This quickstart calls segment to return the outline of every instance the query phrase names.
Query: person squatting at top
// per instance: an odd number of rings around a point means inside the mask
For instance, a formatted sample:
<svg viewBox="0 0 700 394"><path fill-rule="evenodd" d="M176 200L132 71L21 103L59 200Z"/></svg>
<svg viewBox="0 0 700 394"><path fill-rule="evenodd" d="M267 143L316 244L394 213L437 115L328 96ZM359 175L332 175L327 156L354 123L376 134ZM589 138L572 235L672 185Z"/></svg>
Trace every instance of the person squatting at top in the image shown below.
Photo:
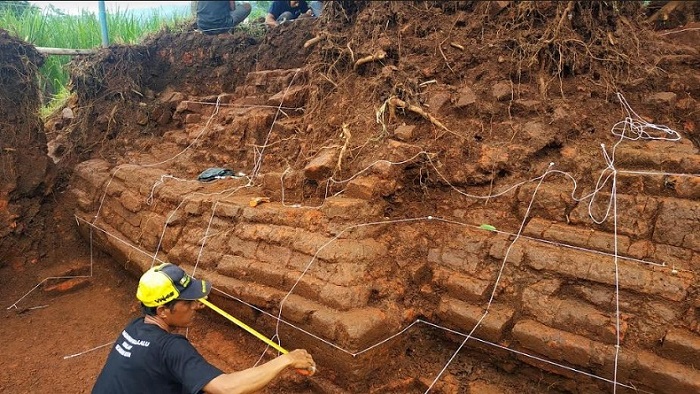
<svg viewBox="0 0 700 394"><path fill-rule="evenodd" d="M251 12L251 5L248 3L237 3L234 1L197 1L196 16L197 28L205 34L212 35L220 34L228 32L243 21Z"/></svg>
<svg viewBox="0 0 700 394"><path fill-rule="evenodd" d="M264 364L228 374L209 364L185 336L170 332L175 328L183 328L191 326L197 311L205 306L197 300L207 297L211 290L211 283L192 278L176 265L165 263L145 271L140 279L136 294L137 299L141 302L145 316L137 318L129 323L116 340L104 366L93 387L92 394L128 394L233 393L253 393L264 387L287 367L308 371L311 376L315 371L315 364L311 356L306 350L298 349L282 355Z"/></svg>
<svg viewBox="0 0 700 394"><path fill-rule="evenodd" d="M274 27L286 22L297 19L302 16L316 17L320 17L322 10L322 1L310 1L307 5L307 1L273 1L268 10L265 20L266 25L269 27Z"/></svg>

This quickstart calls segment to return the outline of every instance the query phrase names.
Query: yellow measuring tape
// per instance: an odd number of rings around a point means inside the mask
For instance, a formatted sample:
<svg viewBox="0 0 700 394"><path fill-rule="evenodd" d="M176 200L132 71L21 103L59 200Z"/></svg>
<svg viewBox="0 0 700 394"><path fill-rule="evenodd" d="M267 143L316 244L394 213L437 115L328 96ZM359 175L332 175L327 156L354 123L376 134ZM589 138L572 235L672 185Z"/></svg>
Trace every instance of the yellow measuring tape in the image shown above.
<svg viewBox="0 0 700 394"><path fill-rule="evenodd" d="M273 348L284 354L288 354L288 351L280 346L280 345L261 334L254 329L226 312L210 302L203 298L198 301L210 308L235 324L241 328L245 330Z"/></svg>
<svg viewBox="0 0 700 394"><path fill-rule="evenodd" d="M227 319L256 337L265 343L283 354L290 353L285 349L280 346L280 345L261 334L251 327L231 315L202 297L199 302L208 307ZM316 371L315 367L310 371L301 369L297 369L298 374L309 375Z"/></svg>

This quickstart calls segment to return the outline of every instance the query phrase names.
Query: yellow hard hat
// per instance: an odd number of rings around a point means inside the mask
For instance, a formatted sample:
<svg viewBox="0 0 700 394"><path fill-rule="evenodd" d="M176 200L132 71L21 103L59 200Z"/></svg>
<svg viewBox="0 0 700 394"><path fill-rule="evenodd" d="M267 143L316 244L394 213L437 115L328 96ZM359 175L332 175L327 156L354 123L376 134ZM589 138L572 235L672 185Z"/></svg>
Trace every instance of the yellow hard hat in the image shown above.
<svg viewBox="0 0 700 394"><path fill-rule="evenodd" d="M211 290L211 285L203 280L194 279L178 266L170 263L166 263L153 267L144 273L140 278L136 294L137 299L143 303L146 307L154 307L165 304L175 299L192 300L197 300L206 297Z"/></svg>

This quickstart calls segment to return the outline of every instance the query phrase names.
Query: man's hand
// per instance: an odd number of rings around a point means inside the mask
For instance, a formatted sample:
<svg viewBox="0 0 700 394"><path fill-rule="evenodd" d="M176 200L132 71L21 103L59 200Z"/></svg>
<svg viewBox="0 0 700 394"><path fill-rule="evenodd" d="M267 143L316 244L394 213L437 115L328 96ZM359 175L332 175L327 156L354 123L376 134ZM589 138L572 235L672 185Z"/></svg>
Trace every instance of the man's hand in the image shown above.
<svg viewBox="0 0 700 394"><path fill-rule="evenodd" d="M270 13L269 12L266 16L265 20L265 24L270 27L274 27L278 26L278 24L274 15Z"/></svg>
<svg viewBox="0 0 700 394"><path fill-rule="evenodd" d="M290 359L290 366L296 369L304 371L308 371L308 375L313 375L316 371L316 365L312 357L306 350L302 349L297 349L290 352L285 355Z"/></svg>

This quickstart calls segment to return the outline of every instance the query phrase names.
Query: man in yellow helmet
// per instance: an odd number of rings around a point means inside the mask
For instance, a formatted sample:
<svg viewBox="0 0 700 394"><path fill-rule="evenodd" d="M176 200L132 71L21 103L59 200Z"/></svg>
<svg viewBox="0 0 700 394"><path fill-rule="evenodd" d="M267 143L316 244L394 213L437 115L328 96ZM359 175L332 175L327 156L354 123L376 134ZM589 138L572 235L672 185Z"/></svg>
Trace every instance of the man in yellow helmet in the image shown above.
<svg viewBox="0 0 700 394"><path fill-rule="evenodd" d="M172 333L171 329L189 327L193 322L196 311L204 307L198 300L207 296L211 290L211 283L191 277L176 265L167 263L148 269L140 279L136 295L142 305L145 315L130 322L117 339L93 388L92 393L236 393L251 393L261 389L286 368L291 367L302 370L315 371L315 364L311 356L304 350L299 349L280 356L262 365L233 373L226 374L206 361L184 336Z"/></svg>

